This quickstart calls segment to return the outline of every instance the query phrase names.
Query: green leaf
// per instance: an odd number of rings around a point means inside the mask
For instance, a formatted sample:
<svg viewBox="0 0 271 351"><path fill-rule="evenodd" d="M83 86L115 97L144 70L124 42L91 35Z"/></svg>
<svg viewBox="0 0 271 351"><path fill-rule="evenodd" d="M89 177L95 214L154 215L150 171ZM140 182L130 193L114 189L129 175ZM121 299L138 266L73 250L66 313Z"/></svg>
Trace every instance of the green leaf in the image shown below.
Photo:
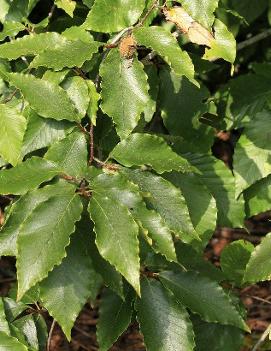
<svg viewBox="0 0 271 351"><path fill-rule="evenodd" d="M250 23L252 22L258 17L266 10L268 3L266 0L251 0L248 2L244 1L240 1L230 0L229 5L232 8L236 11L237 11L239 15L243 17Z"/></svg>
<svg viewBox="0 0 271 351"><path fill-rule="evenodd" d="M13 326L16 327L20 334L22 334L21 340L18 338L21 342L23 342L28 346L30 350L38 350L39 348L39 343L35 321L34 316L30 314L30 315L23 316L15 321L13 322Z"/></svg>
<svg viewBox="0 0 271 351"><path fill-rule="evenodd" d="M56 195L51 197L46 201L38 205L31 214L24 222L20 228L17 243L18 252L17 263L18 291L18 299L21 299L26 292L37 283L47 277L49 272L53 269L55 265L59 265L66 254L64 249L68 246L70 239L70 235L75 231L75 224L80 218L82 210L82 204L79 195L75 193L75 187L68 183L66 193L60 196Z"/></svg>
<svg viewBox="0 0 271 351"><path fill-rule="evenodd" d="M80 40L74 40L70 41L66 39L60 44L56 46L54 45L41 53L31 62L30 67L36 68L41 66L53 69L57 71L61 70L65 67L72 68L76 66L81 67L85 61L92 59L93 54L97 52L100 45L101 44L90 39L88 43L86 43Z"/></svg>
<svg viewBox="0 0 271 351"><path fill-rule="evenodd" d="M48 277L40 283L41 297L43 304L53 318L58 322L70 342L71 339L71 330L78 315L91 294L92 283L92 279L95 279L97 275L94 271L89 253L88 236L87 232L81 233L80 231L76 231L72 236L71 242L67 250L67 255L59 266L55 267L53 271L49 273Z"/></svg>
<svg viewBox="0 0 271 351"><path fill-rule="evenodd" d="M50 146L52 144L60 140L65 138L66 134L70 132L74 128L73 124L65 120L61 121L57 121L53 119L43 118L38 115L31 109L27 122L27 128L24 137L21 154L22 157L33 151Z"/></svg>
<svg viewBox="0 0 271 351"><path fill-rule="evenodd" d="M178 262L184 267L188 270L198 271L200 274L218 282L224 281L226 277L221 270L214 265L209 261L204 258L204 254L198 252L190 245L179 242L178 241L175 245Z"/></svg>
<svg viewBox="0 0 271 351"><path fill-rule="evenodd" d="M248 282L252 284L260 281L271 280L271 263L270 259L271 237L271 233L270 233L263 238L260 244L256 246L256 247L252 253L250 258L247 264L244 277L243 282Z"/></svg>
<svg viewBox="0 0 271 351"><path fill-rule="evenodd" d="M105 192L98 193L95 188L88 208L91 218L94 223L94 228L96 235L96 244L101 256L116 268L135 289L139 295L140 293L139 276L139 254L138 227L127 208L121 203Z"/></svg>
<svg viewBox="0 0 271 351"><path fill-rule="evenodd" d="M107 289L101 298L101 303L99 307L99 318L97 326L97 337L100 351L107 351L124 331L127 329L131 321L133 309L131 296L126 296L126 300L123 301L119 296Z"/></svg>
<svg viewBox="0 0 271 351"><path fill-rule="evenodd" d="M202 85L200 89L187 80L186 78L177 76L174 72L167 69L160 69L160 85L159 98L163 121L167 129L171 135L180 136L191 142L193 139L193 145L198 146L199 152L209 151L213 143L213 129L199 122L199 118L206 110L206 106L203 102L204 99L208 98L209 94L206 88Z"/></svg>
<svg viewBox="0 0 271 351"><path fill-rule="evenodd" d="M4 301L1 297L0 302L0 330L5 333L9 335L10 335L10 330L6 315Z"/></svg>
<svg viewBox="0 0 271 351"><path fill-rule="evenodd" d="M200 240L191 222L187 206L184 198L180 190L175 187L174 185L162 178L146 171L124 169L123 172L128 178L131 181L138 185L140 190L142 191L149 206L160 214L168 227L183 241L189 243L195 240Z"/></svg>
<svg viewBox="0 0 271 351"><path fill-rule="evenodd" d="M155 26L149 27L141 27L133 31L133 35L138 44L150 48L156 52L165 60L178 76L184 75L195 85L200 86L194 78L194 67L192 61L186 51L182 51L178 44L177 40L175 39L169 31L161 27Z"/></svg>
<svg viewBox="0 0 271 351"><path fill-rule="evenodd" d="M44 73L43 78L44 79L50 81L55 84L60 85L63 81L67 75L69 71L68 69L63 69L65 70L59 71L48 70Z"/></svg>
<svg viewBox="0 0 271 351"><path fill-rule="evenodd" d="M88 30L92 30L98 32L102 32L106 33L117 32L136 23L139 18L145 7L145 0L114 0L114 3L110 0L95 0L95 2L91 9L85 22L83 26ZM108 20L104 21L105 16Z"/></svg>
<svg viewBox="0 0 271 351"><path fill-rule="evenodd" d="M9 215L5 223L0 232L0 256L17 256L17 249L16 245L18 234L20 230L20 227L38 205L48 200L52 196L57 194L61 195L66 193L67 188L65 183L58 183L54 185L46 186L43 188L32 191L21 197L12 205Z"/></svg>
<svg viewBox="0 0 271 351"><path fill-rule="evenodd" d="M141 299L137 300L136 308L138 312L138 318L140 325L140 329L144 336L144 341L148 351L192 351L195 345L194 340L194 335L191 321L190 321L188 313L182 304L177 303L172 295L157 281L144 278L141 283L142 295Z"/></svg>
<svg viewBox="0 0 271 351"><path fill-rule="evenodd" d="M14 21L6 21L3 26L3 31L0 32L0 41L2 41L6 39L6 37L15 37L20 31L24 31L25 29L25 25L21 24L20 22Z"/></svg>
<svg viewBox="0 0 271 351"><path fill-rule="evenodd" d="M97 92L95 84L90 80L86 80L86 84L88 85L88 94L90 99L89 104L87 111L88 116L89 116L91 121L94 126L96 126L97 113L99 108L99 101L101 97L99 93Z"/></svg>
<svg viewBox="0 0 271 351"><path fill-rule="evenodd" d="M217 351L240 351L243 344L243 338L244 340L243 332L239 329L231 326L221 325L213 323L207 323L202 321L198 318L192 318L195 335L196 347L195 351L204 351L208 350Z"/></svg>
<svg viewBox="0 0 271 351"><path fill-rule="evenodd" d="M105 196L109 194L113 198L117 201L120 201L123 205L127 207L133 217L144 230L149 237L153 240L153 245L155 250L162 253L170 261L176 261L176 256L171 232L164 222L160 215L157 212L147 209L143 200L136 185L128 181L126 178L119 174L112 175L102 174L92 180L92 186L95 192L104 192Z"/></svg>
<svg viewBox="0 0 271 351"><path fill-rule="evenodd" d="M54 163L38 157L33 157L11 169L1 170L0 173L0 194L9 194L20 195L24 194L28 191L36 188L42 183L51 179L61 172L60 168Z"/></svg>
<svg viewBox="0 0 271 351"><path fill-rule="evenodd" d="M16 86L21 91L23 95L30 105L40 116L48 118L52 118L57 120L61 120L66 119L72 121L80 121L80 116L79 118L78 112L72 102L69 98L67 93L61 88L57 85L49 81L42 80L31 75L24 74L18 73L10 73L8 76L12 84Z"/></svg>
<svg viewBox="0 0 271 351"><path fill-rule="evenodd" d="M271 165L270 161L271 153L270 140L271 116L269 111L262 111L264 112L257 113L252 120L244 124L244 131L239 140L235 149L234 158L234 171L236 179L236 196L238 196L243 190L247 188L258 180L267 176L271 173Z"/></svg>
<svg viewBox="0 0 271 351"><path fill-rule="evenodd" d="M251 186L246 190L245 189L244 195L246 203L247 211L247 217L250 217L258 214L262 212L265 212L271 209L271 205L270 201L271 197L271 176L269 176L257 182Z"/></svg>
<svg viewBox="0 0 271 351"><path fill-rule="evenodd" d="M101 66L100 72L102 79L102 90L101 94L102 100L102 111L111 117L116 125L118 135L123 139L127 137L137 125L140 117L140 114L144 112L145 106L149 101L147 77L144 71L142 63L135 57L134 57L132 62L126 59L122 58L118 50L111 50Z"/></svg>
<svg viewBox="0 0 271 351"><path fill-rule="evenodd" d="M72 0L56 0L55 3L58 8L62 9L71 17L73 17L73 14L76 7L76 2Z"/></svg>
<svg viewBox="0 0 271 351"><path fill-rule="evenodd" d="M96 246L95 241L95 233L91 233L90 242L91 247L90 248L90 254L95 271L99 273L102 277L105 285L115 292L122 298L123 298L123 287L122 276L117 272L115 268L106 261L100 254ZM89 227L91 227L91 223L90 222Z"/></svg>
<svg viewBox="0 0 271 351"><path fill-rule="evenodd" d="M189 164L186 159L176 154L167 144L164 139L155 135L134 133L117 145L110 154L110 157L116 160L127 167L148 165L154 169L158 174L173 170L177 170L183 172L188 172L192 170L192 168Z"/></svg>
<svg viewBox="0 0 271 351"><path fill-rule="evenodd" d="M234 118L235 124L238 127L240 127L240 122L238 121L246 115L253 116L264 109L264 106L268 103L270 106L271 99L270 79L266 76L255 74L246 74L231 80L229 85L229 89L232 101L231 104L230 109L232 113L232 118Z"/></svg>
<svg viewBox="0 0 271 351"><path fill-rule="evenodd" d="M47 152L44 157L48 160L55 162L64 173L70 176L81 178L85 178L84 177L87 171L88 152L87 147L87 143L86 138L84 134L80 132L73 132L68 136L64 139L52 145Z"/></svg>
<svg viewBox="0 0 271 351"><path fill-rule="evenodd" d="M242 194L237 200L235 196L235 179L231 172L222 161L216 159L208 155L192 154L188 156L188 161L200 171L200 178L210 191L216 200L218 212L218 225L222 226L237 227L243 227L244 223L244 203Z"/></svg>
<svg viewBox="0 0 271 351"><path fill-rule="evenodd" d="M171 272L169 271L160 273L159 276L165 286L172 291L176 299L181 303L187 306L191 311L200 315L202 319L208 322L213 322L222 324L235 326L243 330L248 331L249 329L245 323L237 310L228 296L218 284L217 282L213 281L206 277L204 277L197 273L192 271L182 272Z"/></svg>
<svg viewBox="0 0 271 351"><path fill-rule="evenodd" d="M7 0L0 0L0 10L1 8L0 15L0 20L3 24L5 22L5 18L9 11L10 5L9 1Z"/></svg>
<svg viewBox="0 0 271 351"><path fill-rule="evenodd" d="M14 166L18 163L20 156L22 144L26 127L26 119L18 112L14 109L7 106L3 104L0 104L0 132L1 136L0 143L0 154L6 161L10 163Z"/></svg>
<svg viewBox="0 0 271 351"><path fill-rule="evenodd" d="M2 349L4 351L28 351L28 348L20 342L15 338L11 336L8 335L2 331L0 331L0 349Z"/></svg>
<svg viewBox="0 0 271 351"><path fill-rule="evenodd" d="M148 77L148 83L150 87L149 92L150 98L148 102L147 106L145 106L144 114L144 118L146 122L150 122L152 119L157 107L157 102L159 90L159 82L158 71L155 65L153 64L151 65L145 65L144 69Z"/></svg>
<svg viewBox="0 0 271 351"><path fill-rule="evenodd" d="M165 175L166 179L167 179L177 187L180 188L186 201L189 211L192 223L195 229L202 241L194 244L198 244L198 246L203 248L207 245L215 230L216 229L217 213L216 203L214 198L211 194L208 189L203 183L198 176L192 173L188 174L184 174L175 172Z"/></svg>
<svg viewBox="0 0 271 351"><path fill-rule="evenodd" d="M227 277L228 281L233 281L237 286L241 286L246 268L246 266L250 258L252 252L254 248L253 244L246 242L243 240L239 240L233 242L226 246L222 252L220 260L221 268Z"/></svg>
<svg viewBox="0 0 271 351"><path fill-rule="evenodd" d="M46 33L26 35L22 37L0 45L0 58L6 58L10 60L16 59L22 56L32 55L36 55L44 51L46 51L52 47L59 45L66 42L66 38L57 33L51 32Z"/></svg>
<svg viewBox="0 0 271 351"><path fill-rule="evenodd" d="M211 41L211 48L205 50L205 54L203 58L211 61L218 58L222 58L227 61L233 64L235 60L236 56L236 42L233 34L229 31L224 23L218 19L216 19L214 25L214 34L215 40Z"/></svg>
<svg viewBox="0 0 271 351"><path fill-rule="evenodd" d="M65 89L71 101L72 101L80 115L82 119L86 114L89 104L90 99L89 96L89 92L88 85L84 79L80 77L68 77L63 83L61 88Z"/></svg>
<svg viewBox="0 0 271 351"><path fill-rule="evenodd" d="M214 13L218 5L219 0L204 0L206 1L198 0L177 0L177 2L181 3L186 12L188 12L191 17L196 21L203 25L204 27L209 28L211 27L214 21L215 17L214 18Z"/></svg>

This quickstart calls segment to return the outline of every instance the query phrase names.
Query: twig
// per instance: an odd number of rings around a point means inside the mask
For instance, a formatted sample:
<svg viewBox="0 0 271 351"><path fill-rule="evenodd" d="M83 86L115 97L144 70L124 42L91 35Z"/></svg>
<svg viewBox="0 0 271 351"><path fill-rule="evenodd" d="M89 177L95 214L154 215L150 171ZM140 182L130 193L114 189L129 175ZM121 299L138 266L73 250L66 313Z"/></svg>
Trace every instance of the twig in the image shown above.
<svg viewBox="0 0 271 351"><path fill-rule="evenodd" d="M246 296L251 298L265 303L271 305L271 302L267 300L256 296L246 295Z"/></svg>
<svg viewBox="0 0 271 351"><path fill-rule="evenodd" d="M6 103L10 101L11 101L18 91L17 87L6 99L4 99L3 103L5 104Z"/></svg>
<svg viewBox="0 0 271 351"><path fill-rule="evenodd" d="M90 128L89 132L90 140L90 152L89 161L89 165L91 165L94 159L94 135L93 130L94 132L94 127L92 122L90 122Z"/></svg>
<svg viewBox="0 0 271 351"><path fill-rule="evenodd" d="M158 7L158 0L155 0L145 15L138 23L135 27L138 27L143 25L147 19L154 9Z"/></svg>
<svg viewBox="0 0 271 351"><path fill-rule="evenodd" d="M54 3L53 6L52 6L48 15L48 21L51 19L54 13L56 6Z"/></svg>
<svg viewBox="0 0 271 351"><path fill-rule="evenodd" d="M257 351L258 349L263 343L269 334L271 330L271 325L270 323L258 341L254 346L252 349L252 351Z"/></svg>
<svg viewBox="0 0 271 351"><path fill-rule="evenodd" d="M125 34L130 31L133 27L131 26L126 28L125 28L119 33L114 37L113 37L112 41L108 44L106 44L107 49L104 52L101 60L101 64L104 61L108 54L111 48L112 48L116 47L118 43ZM98 88L99 87L100 77L99 73L98 73L94 81L96 88Z"/></svg>
<svg viewBox="0 0 271 351"><path fill-rule="evenodd" d="M271 34L271 29L269 29L265 31L250 38L244 41L239 43L237 46L237 50L241 50L260 41L270 36Z"/></svg>
<svg viewBox="0 0 271 351"><path fill-rule="evenodd" d="M79 123L77 123L77 125L81 131L85 134L89 135L89 133L87 129Z"/></svg>
<svg viewBox="0 0 271 351"><path fill-rule="evenodd" d="M55 329L56 322L57 321L53 320L49 333L48 337L47 346L47 351L50 351L50 346L53 333L54 327Z"/></svg>

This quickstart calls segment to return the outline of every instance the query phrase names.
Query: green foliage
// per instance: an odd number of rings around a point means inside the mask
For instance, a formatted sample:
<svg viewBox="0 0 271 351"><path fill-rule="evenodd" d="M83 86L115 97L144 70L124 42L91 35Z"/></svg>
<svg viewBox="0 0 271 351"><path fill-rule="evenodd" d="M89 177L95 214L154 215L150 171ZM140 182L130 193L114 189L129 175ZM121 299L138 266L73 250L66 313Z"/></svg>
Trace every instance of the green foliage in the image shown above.
<svg viewBox="0 0 271 351"><path fill-rule="evenodd" d="M247 218L271 210L270 97L270 52L267 38L262 42L255 39L239 43L242 39L267 30L267 1L193 0L163 1L127 0L54 0L0 0L0 21L3 27L0 37L0 196L5 216L0 232L0 256L14 256L16 263L16 282L6 297L0 299L0 350L46 351L48 331L43 315L36 312L33 306L46 310L62 329L67 338L71 340L73 325L85 303L93 304L100 295L97 334L100 351L107 351L133 321L137 320L148 351L201 351L212 350L239 351L244 333L249 331L243 311L233 293L235 289L249 284L271 279L270 248L270 233L256 246L241 240L229 244L222 253L219 268L206 260L204 251L217 227L244 228ZM220 140L222 131L228 131L231 140ZM226 152L216 149L221 144L228 147ZM166 12L174 15L170 22Z"/></svg>

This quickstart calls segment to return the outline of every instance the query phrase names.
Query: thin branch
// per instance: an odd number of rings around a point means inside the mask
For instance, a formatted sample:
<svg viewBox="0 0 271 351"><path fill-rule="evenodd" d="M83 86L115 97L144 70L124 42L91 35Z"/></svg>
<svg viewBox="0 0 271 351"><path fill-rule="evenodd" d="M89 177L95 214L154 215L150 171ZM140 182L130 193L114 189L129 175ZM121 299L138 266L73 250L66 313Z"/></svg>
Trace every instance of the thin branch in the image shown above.
<svg viewBox="0 0 271 351"><path fill-rule="evenodd" d="M56 6L54 3L53 6L52 6L48 15L48 21L51 19L54 13Z"/></svg>
<svg viewBox="0 0 271 351"><path fill-rule="evenodd" d="M124 28L123 30L114 37L113 37L112 41L104 46L108 48L104 51L101 62L103 62L111 49L112 48L116 47L118 43L124 35L133 29L132 25L131 27ZM99 86L100 78L99 71L94 81L96 88L100 87Z"/></svg>
<svg viewBox="0 0 271 351"><path fill-rule="evenodd" d="M265 299L255 296L248 295L246 296L256 300L260 301L267 304L271 305L271 302Z"/></svg>
<svg viewBox="0 0 271 351"><path fill-rule="evenodd" d="M239 43L237 46L237 50L241 50L258 42L265 39L266 38L270 36L271 36L271 29L269 29L265 31L250 38L244 41Z"/></svg>
<svg viewBox="0 0 271 351"><path fill-rule="evenodd" d="M268 336L271 330L271 325L270 323L264 332L261 336L257 343L254 346L251 351L257 351L262 344L263 344L265 340Z"/></svg>
<svg viewBox="0 0 271 351"><path fill-rule="evenodd" d="M56 323L56 322L57 321L53 320L49 333L48 337L47 346L47 351L50 351L50 346L52 338L53 333Z"/></svg>
<svg viewBox="0 0 271 351"><path fill-rule="evenodd" d="M4 104L10 101L11 101L18 91L17 87L7 98L5 98L3 102Z"/></svg>
<svg viewBox="0 0 271 351"><path fill-rule="evenodd" d="M154 9L158 7L158 0L155 0L145 15L138 23L135 27L139 27L143 25Z"/></svg>

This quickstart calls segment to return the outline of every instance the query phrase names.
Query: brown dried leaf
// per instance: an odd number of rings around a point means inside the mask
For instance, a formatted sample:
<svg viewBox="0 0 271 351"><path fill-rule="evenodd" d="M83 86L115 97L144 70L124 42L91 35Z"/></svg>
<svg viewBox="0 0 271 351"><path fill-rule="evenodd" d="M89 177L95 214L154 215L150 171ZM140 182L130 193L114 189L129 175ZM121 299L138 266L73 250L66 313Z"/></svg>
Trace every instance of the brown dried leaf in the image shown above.
<svg viewBox="0 0 271 351"><path fill-rule="evenodd" d="M169 9L164 9L164 13L168 21L175 23L178 28L184 33L188 35L189 40L193 43L200 45L204 45L210 47L214 39L213 35L205 28L200 24L193 19L182 7L174 7Z"/></svg>

